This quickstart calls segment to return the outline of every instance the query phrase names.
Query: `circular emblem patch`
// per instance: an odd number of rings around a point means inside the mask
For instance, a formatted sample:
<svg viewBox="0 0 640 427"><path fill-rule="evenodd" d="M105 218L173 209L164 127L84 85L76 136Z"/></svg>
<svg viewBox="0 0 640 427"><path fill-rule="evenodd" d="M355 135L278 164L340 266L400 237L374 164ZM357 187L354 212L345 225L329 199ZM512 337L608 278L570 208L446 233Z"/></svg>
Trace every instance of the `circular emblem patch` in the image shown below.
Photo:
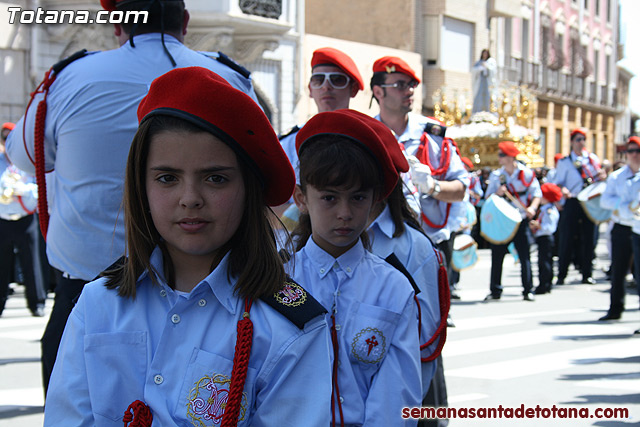
<svg viewBox="0 0 640 427"><path fill-rule="evenodd" d="M301 305L306 301L307 297L306 291L302 287L295 283L290 282L286 282L281 290L275 293L275 297L278 302L284 305L291 307L295 307Z"/></svg>
<svg viewBox="0 0 640 427"><path fill-rule="evenodd" d="M378 329L368 327L359 332L355 337L352 343L352 352L355 358L361 362L374 364L382 360L385 352L386 344L385 346L386 340L382 332Z"/></svg>
<svg viewBox="0 0 640 427"><path fill-rule="evenodd" d="M191 390L187 404L187 414L194 426L202 427L209 426L220 426L227 403L231 380L229 377L221 374L214 374L212 377L206 376L200 379ZM240 406L238 421L242 421L245 417L248 405L247 400L247 394L243 393Z"/></svg>

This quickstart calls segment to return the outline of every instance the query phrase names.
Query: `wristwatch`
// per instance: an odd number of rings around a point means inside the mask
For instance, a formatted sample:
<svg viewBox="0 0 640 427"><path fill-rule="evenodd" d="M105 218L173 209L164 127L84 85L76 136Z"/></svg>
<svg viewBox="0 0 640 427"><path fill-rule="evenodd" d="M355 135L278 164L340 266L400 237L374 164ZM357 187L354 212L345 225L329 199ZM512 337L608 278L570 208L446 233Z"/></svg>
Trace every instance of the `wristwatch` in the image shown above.
<svg viewBox="0 0 640 427"><path fill-rule="evenodd" d="M434 180L434 185L431 193L430 196L433 197L438 196L436 195L440 194L441 190L440 184L438 180Z"/></svg>

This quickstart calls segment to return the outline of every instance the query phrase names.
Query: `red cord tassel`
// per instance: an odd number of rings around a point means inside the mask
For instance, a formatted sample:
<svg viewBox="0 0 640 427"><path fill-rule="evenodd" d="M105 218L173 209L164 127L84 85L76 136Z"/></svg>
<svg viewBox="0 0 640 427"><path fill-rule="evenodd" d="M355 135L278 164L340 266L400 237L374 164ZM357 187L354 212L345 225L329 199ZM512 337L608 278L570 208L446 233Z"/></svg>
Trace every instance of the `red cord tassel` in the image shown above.
<svg viewBox="0 0 640 427"><path fill-rule="evenodd" d="M450 307L450 292L447 274L441 254L436 249L436 256L439 262L438 277L440 316L440 323L430 340L420 346L421 350L426 348L438 339L438 345L432 354L425 358L421 358L421 362L429 362L434 360L440 355L446 341L447 327L447 319Z"/></svg>
<svg viewBox="0 0 640 427"><path fill-rule="evenodd" d="M124 427L149 427L152 425L153 417L149 407L143 402L138 400L137 400L131 403L125 412L123 417Z"/></svg>
<svg viewBox="0 0 640 427"><path fill-rule="evenodd" d="M45 120L47 109L46 96L38 105L36 113L36 118L34 134L34 144L36 176L36 181L38 188L38 211L40 227L43 236L46 241L49 221L45 172L44 145Z"/></svg>

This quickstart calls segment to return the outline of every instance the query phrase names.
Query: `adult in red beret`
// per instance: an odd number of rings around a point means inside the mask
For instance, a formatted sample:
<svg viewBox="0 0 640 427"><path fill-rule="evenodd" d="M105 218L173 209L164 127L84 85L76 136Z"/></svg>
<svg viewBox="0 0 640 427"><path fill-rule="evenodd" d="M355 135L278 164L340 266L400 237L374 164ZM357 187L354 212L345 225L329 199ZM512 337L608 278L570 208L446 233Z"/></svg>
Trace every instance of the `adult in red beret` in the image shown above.
<svg viewBox="0 0 640 427"><path fill-rule="evenodd" d="M611 276L610 303L607 313L598 320L602 321L619 319L625 309L625 279L632 256L636 268L640 267L640 214L639 204L640 200L640 179L638 173L640 169L640 137L632 136L627 140L626 155L626 164L609 175L606 181L606 187L600 199L600 207L612 210L613 227L611 231ZM636 272L636 283L640 282Z"/></svg>
<svg viewBox="0 0 640 427"><path fill-rule="evenodd" d="M46 390L64 328L74 300L85 284L111 265L124 249L124 228L120 207L122 196L123 172L129 148L137 127L136 108L155 78L175 68L199 66L209 69L222 77L236 88L257 99L247 72L217 53L204 54L187 48L183 43L190 17L183 0L102 0L101 4L106 10L124 12L148 11L146 23L125 22L113 25L113 31L121 47L110 51L89 53L79 52L57 65L34 94L25 114L7 140L7 154L17 167L38 177L40 226L46 238L48 260L57 271L55 305L42 341L43 384ZM47 207L46 187L54 188L56 196ZM39 116L36 124L36 111L46 111L46 115ZM56 169L56 174L49 174L44 185L45 173ZM46 110L37 107L43 102ZM218 98L210 102L221 102Z"/></svg>
<svg viewBox="0 0 640 427"><path fill-rule="evenodd" d="M446 138L446 127L436 120L412 112L414 105L414 93L421 81L417 72L403 59L393 56L385 56L374 61L370 85L373 97L379 105L380 113L375 117L392 130L399 144L408 156L412 183L420 194L407 194L410 205L415 208L420 217L423 230L444 254L446 268L452 295L456 296L453 286L455 282L451 262L453 247L453 238L460 227L461 219L465 217L467 209L463 202L469 183L469 178L453 140ZM435 373L436 380L431 386L435 393L429 394L430 401L423 401L423 406L439 407L446 405L446 385L443 379L445 374ZM439 362L436 369L441 370L443 364Z"/></svg>
<svg viewBox="0 0 640 427"><path fill-rule="evenodd" d="M490 244L492 256L490 287L490 293L485 300L499 300L503 289L501 284L503 259L507 252L508 245L513 242L519 257L523 290L523 299L529 301L534 301L529 241L531 236L531 232L528 223L536 215L542 196L539 183L533 170L516 160L516 156L521 153L512 141L503 141L498 144L499 151L498 155L501 168L491 173L485 197L488 198L494 194L501 197L505 197L521 214L522 220L512 240L507 242Z"/></svg>
<svg viewBox="0 0 640 427"><path fill-rule="evenodd" d="M593 183L606 179L606 172L602 169L599 157L585 149L586 140L589 134L585 128L576 128L570 132L570 140L571 152L566 156L558 160L555 172L551 181L561 188L565 202L562 209L558 231L558 258L559 256L557 283L564 284L569 271L569 265L574 258L578 259L578 265L582 278L582 283L589 284L595 283L592 274L592 262L594 257L595 241L594 234L596 230L595 224L587 215L577 199L578 193ZM577 251L577 258L573 255Z"/></svg>

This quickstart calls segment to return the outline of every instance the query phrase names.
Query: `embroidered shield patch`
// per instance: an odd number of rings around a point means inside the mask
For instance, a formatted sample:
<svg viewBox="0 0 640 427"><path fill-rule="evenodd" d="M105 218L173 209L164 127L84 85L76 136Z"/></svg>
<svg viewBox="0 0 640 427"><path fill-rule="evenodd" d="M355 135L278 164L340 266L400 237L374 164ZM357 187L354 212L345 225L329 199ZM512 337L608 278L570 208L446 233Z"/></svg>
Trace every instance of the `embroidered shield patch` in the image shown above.
<svg viewBox="0 0 640 427"><path fill-rule="evenodd" d="M275 295L276 300L283 305L291 307L295 307L301 305L306 301L307 297L306 291L300 286L295 283L290 282L286 282L282 288Z"/></svg>
<svg viewBox="0 0 640 427"><path fill-rule="evenodd" d="M222 420L227 402L230 387L231 379L224 375L215 373L212 377L206 376L200 379L191 390L187 404L187 414L193 425L198 427L219 426ZM242 421L245 417L248 405L248 398L246 393L243 393L240 408L238 421Z"/></svg>
<svg viewBox="0 0 640 427"><path fill-rule="evenodd" d="M364 363L369 363L373 364L381 361L384 355L386 347L386 339L382 332L378 329L369 327L360 331L355 337L352 343L352 353L357 360Z"/></svg>

